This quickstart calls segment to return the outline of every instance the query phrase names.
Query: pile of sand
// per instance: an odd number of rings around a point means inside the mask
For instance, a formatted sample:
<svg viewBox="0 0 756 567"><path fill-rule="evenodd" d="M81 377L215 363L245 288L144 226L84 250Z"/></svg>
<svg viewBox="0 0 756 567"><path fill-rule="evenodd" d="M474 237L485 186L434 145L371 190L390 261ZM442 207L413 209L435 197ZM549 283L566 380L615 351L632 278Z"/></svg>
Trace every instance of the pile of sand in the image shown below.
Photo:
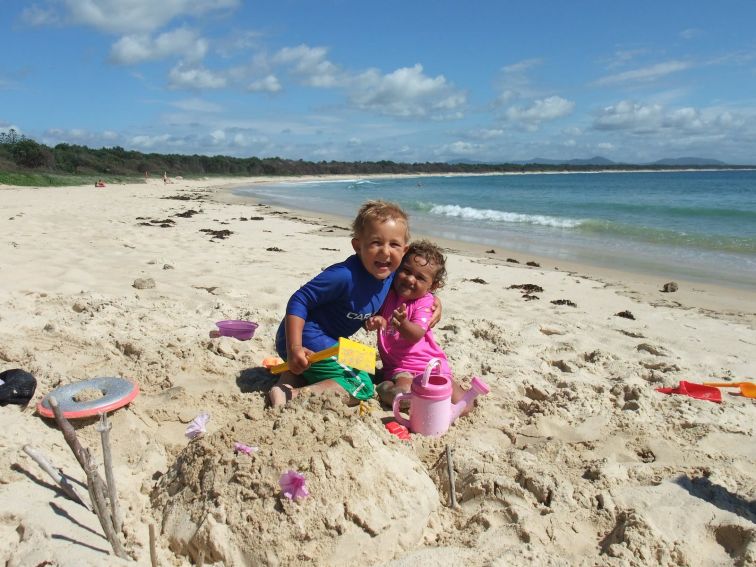
<svg viewBox="0 0 756 567"><path fill-rule="evenodd" d="M206 562L220 562L225 565L286 565L299 560L325 565L372 564L376 557L390 558L419 544L431 514L440 505L436 486L407 444L386 435L379 420L361 418L356 408L347 408L337 396L301 397L282 411L269 410L257 419L246 419L189 443L152 492L152 504L162 515L162 531L173 551L197 559L201 550ZM282 495L278 482L280 475L290 469L305 474L310 496L293 502ZM233 453L236 441L260 448L250 455Z"/></svg>

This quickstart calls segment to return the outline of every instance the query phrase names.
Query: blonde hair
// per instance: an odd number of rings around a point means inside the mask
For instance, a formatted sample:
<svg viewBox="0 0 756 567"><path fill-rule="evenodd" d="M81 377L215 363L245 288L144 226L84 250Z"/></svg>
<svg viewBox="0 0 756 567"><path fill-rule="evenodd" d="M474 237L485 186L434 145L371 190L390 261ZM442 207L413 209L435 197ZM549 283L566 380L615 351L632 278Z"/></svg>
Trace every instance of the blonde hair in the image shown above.
<svg viewBox="0 0 756 567"><path fill-rule="evenodd" d="M369 224L376 223L381 223L391 220L404 223L405 227L405 236L407 243L410 239L408 215L402 209L399 205L391 202L380 200L371 200L364 203L360 208L357 215L352 224L352 238L360 238Z"/></svg>
<svg viewBox="0 0 756 567"><path fill-rule="evenodd" d="M433 278L432 289L433 290L442 288L445 284L447 273L445 265L446 259L442 252L441 248L434 243L427 240L420 240L411 243L403 258L402 263L415 256L423 259L426 263L434 265L437 268Z"/></svg>

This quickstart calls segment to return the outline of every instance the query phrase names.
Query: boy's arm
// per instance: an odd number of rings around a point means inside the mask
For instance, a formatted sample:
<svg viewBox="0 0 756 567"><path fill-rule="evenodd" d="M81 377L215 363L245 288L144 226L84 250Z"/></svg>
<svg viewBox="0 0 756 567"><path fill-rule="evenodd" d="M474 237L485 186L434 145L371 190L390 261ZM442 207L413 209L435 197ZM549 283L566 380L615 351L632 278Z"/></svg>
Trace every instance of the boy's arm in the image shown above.
<svg viewBox="0 0 756 567"><path fill-rule="evenodd" d="M307 356L313 352L302 346L302 336L305 320L298 316L288 314L285 319L285 325L287 349L287 361L289 365L289 370L295 374L300 374L309 367L309 362Z"/></svg>
<svg viewBox="0 0 756 567"><path fill-rule="evenodd" d="M433 296L434 300L433 302L431 318L429 324L429 328L433 328L441 320L442 310L442 305L440 299L434 294Z"/></svg>

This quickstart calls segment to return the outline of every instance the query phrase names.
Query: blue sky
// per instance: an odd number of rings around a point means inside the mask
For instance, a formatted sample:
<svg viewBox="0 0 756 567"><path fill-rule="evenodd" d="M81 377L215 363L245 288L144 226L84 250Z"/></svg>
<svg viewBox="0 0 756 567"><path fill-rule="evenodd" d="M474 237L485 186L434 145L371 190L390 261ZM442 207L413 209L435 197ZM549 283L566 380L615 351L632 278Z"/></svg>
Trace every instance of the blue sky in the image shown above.
<svg viewBox="0 0 756 567"><path fill-rule="evenodd" d="M145 152L293 158L308 160L480 161L503 162L535 158L570 159L600 155L616 161L641 163L667 157L697 156L744 164L756 164L756 1L699 1L472 1L238 0L3 0L0 4L0 23L4 47L0 52L0 131L12 128L48 146L63 142L99 147L120 146Z"/></svg>

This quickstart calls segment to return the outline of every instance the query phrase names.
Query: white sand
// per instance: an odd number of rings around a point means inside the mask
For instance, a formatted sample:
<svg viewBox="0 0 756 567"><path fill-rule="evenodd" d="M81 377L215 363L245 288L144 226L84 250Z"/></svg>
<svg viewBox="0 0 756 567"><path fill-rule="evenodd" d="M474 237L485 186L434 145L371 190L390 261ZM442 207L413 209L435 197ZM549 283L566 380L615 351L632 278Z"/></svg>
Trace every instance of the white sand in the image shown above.
<svg viewBox="0 0 756 567"><path fill-rule="evenodd" d="M98 376L123 376L137 380L142 391L130 406L111 414L114 457L127 551L139 565L149 565L148 524L157 525L159 565L204 565L301 564L330 565L744 565L756 563L756 401L725 392L722 404L657 393L654 388L689 380L756 380L756 292L684 283L676 294L657 291L666 280L560 265L539 258L540 269L505 262L508 252L451 246L448 284L441 295L445 311L436 335L464 383L475 373L490 383L492 393L441 439L419 438L407 444L385 433L381 419L388 415L374 401L365 416L330 399L300 399L282 411L265 408L264 391L272 381L259 362L273 353L273 336L289 295L317 271L351 253L347 223L228 200L218 189L232 180L180 181L171 184L57 188L0 188L0 370L23 367L40 382L30 407L0 406L0 565L132 565L113 556L95 516L62 495L21 447L31 443L78 483L86 479L53 422L36 416L33 405L56 386ZM215 321L233 318L256 320L261 325L252 341L208 337ZM281 498L277 477L290 468L305 473L312 496L296 504ZM444 447L453 445L459 510L449 510ZM188 422L204 409L211 414L207 436L190 443L183 434ZM74 421L80 440L102 460L95 420ZM539 284L538 300L524 301L512 284ZM250 456L233 454L235 440L261 448ZM227 239L214 239L200 229L233 231ZM137 278L153 278L155 288L135 289ZM578 306L552 305L551 300L569 299ZM190 209L200 212L188 218L174 216ZM629 309L636 320L614 316Z"/></svg>

